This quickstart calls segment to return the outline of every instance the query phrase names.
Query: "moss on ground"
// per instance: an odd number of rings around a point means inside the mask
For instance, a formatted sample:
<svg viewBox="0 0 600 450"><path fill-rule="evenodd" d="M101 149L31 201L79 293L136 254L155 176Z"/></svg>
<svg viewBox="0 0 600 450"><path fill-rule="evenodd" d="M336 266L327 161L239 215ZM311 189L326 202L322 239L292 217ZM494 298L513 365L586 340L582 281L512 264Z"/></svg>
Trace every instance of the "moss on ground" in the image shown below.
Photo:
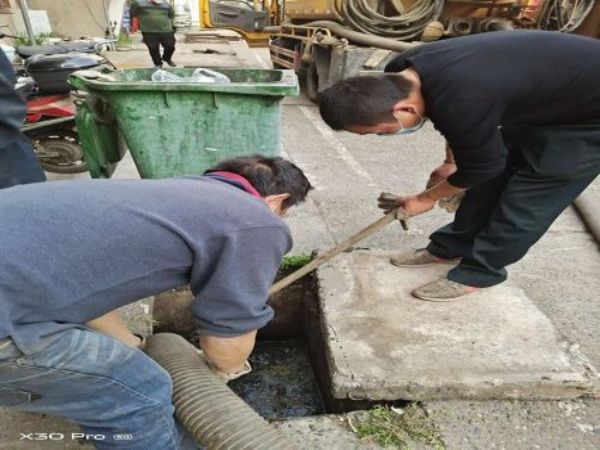
<svg viewBox="0 0 600 450"><path fill-rule="evenodd" d="M439 430L424 410L417 403L413 403L404 408L391 408L387 406L377 406L362 414L354 416L348 416L348 423L351 429L356 433L359 438L374 442L385 448L395 448L405 450L411 449L411 443L417 443L426 444L436 450L444 450L445 446L440 436Z"/></svg>
<svg viewBox="0 0 600 450"><path fill-rule="evenodd" d="M281 270L288 271L293 271L298 269L304 266L310 262L312 258L310 255L304 254L299 255L292 255L284 256L283 261L281 265Z"/></svg>

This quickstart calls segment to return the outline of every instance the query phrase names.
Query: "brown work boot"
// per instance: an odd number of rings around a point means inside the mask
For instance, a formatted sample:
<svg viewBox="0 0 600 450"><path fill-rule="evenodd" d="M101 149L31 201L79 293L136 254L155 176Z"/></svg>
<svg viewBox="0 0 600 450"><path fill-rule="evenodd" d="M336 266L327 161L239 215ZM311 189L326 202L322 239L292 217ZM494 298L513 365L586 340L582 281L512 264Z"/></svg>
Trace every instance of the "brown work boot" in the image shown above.
<svg viewBox="0 0 600 450"><path fill-rule="evenodd" d="M464 296L472 293L478 291L478 288L462 284L449 280L446 278L441 278L414 289L411 293L414 297L424 300L438 302L449 302L457 300Z"/></svg>
<svg viewBox="0 0 600 450"><path fill-rule="evenodd" d="M435 264L455 264L459 262L461 258L451 259L446 259L440 258L432 254L425 249L418 249L411 252L398 255L391 258L390 261L393 265L400 267L428 266Z"/></svg>

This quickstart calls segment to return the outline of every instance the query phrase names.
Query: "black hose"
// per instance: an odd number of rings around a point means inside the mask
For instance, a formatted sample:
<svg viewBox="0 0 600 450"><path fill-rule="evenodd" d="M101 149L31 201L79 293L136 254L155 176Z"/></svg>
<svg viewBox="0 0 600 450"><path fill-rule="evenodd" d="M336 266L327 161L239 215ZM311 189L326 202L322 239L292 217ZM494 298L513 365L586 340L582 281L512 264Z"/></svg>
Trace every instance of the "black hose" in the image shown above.
<svg viewBox="0 0 600 450"><path fill-rule="evenodd" d="M144 351L168 372L173 382L173 401L177 417L199 442L209 450L252 450L293 449L297 448L279 431L272 427L233 392L211 370L206 363L197 353L197 349L179 335L168 333L152 335L147 342Z"/></svg>
<svg viewBox="0 0 600 450"><path fill-rule="evenodd" d="M330 30L334 35L344 38L353 43L361 45L380 48L398 52L402 52L412 48L417 45L423 44L421 42L409 43L395 40L389 38L379 37L364 33L355 31L336 22L332 21L315 21L305 24L305 26L325 28Z"/></svg>
<svg viewBox="0 0 600 450"><path fill-rule="evenodd" d="M444 9L445 0L417 0L409 9L405 9L403 2L399 0L330 0L329 5L343 23L358 31L376 36L385 37L396 40L409 41L419 39L424 29L430 22L438 20Z"/></svg>
<svg viewBox="0 0 600 450"><path fill-rule="evenodd" d="M491 18L489 19L485 19L481 21L480 26L481 30L485 32L500 31L513 30L514 28L512 23L505 19Z"/></svg>

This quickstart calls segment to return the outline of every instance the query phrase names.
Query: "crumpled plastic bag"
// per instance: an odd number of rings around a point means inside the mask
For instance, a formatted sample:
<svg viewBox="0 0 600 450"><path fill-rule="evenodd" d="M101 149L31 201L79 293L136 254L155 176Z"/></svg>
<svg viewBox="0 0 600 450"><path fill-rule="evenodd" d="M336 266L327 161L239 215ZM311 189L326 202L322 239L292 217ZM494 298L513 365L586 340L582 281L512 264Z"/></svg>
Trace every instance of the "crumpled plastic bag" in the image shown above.
<svg viewBox="0 0 600 450"><path fill-rule="evenodd" d="M183 82L206 83L215 83L224 84L232 82L227 76L219 72L204 68L198 68L192 73L191 77L183 77L168 71L160 69L155 71L151 76L151 80L155 82Z"/></svg>

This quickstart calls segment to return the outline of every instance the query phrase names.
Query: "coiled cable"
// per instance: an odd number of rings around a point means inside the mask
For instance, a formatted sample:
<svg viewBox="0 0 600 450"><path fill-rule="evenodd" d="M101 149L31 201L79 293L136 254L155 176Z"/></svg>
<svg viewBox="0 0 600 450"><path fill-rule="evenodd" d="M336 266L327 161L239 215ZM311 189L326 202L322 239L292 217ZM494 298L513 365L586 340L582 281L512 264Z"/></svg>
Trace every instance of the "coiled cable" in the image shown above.
<svg viewBox="0 0 600 450"><path fill-rule="evenodd" d="M546 30L565 32L572 32L578 28L589 14L594 6L595 0L546 0L541 4L538 16L538 28Z"/></svg>
<svg viewBox="0 0 600 450"><path fill-rule="evenodd" d="M417 40L421 35L426 25L440 17L444 7L444 0L419 0L407 10L401 0L330 0L330 7L345 25L361 32L402 41Z"/></svg>

